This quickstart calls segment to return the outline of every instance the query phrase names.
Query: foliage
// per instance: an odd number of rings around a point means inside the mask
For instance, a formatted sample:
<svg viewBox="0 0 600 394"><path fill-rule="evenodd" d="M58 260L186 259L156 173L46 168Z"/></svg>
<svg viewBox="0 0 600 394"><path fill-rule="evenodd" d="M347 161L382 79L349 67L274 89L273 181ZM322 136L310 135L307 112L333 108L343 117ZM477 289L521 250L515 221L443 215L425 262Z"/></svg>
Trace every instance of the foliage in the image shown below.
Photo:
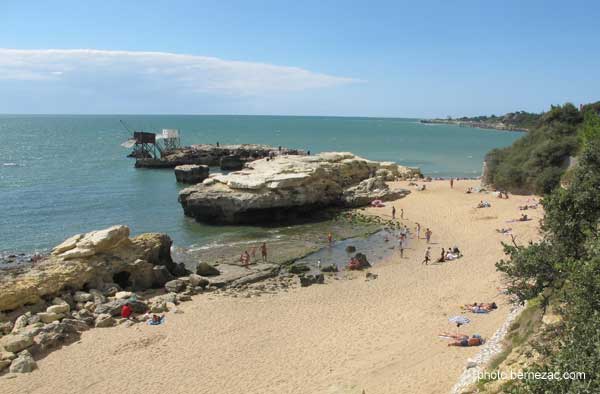
<svg viewBox="0 0 600 394"><path fill-rule="evenodd" d="M542 115L541 114L531 113L523 111L514 112L508 113L502 116L490 115L492 116L461 117L456 120L467 122L488 123L502 123L505 125L515 129L530 129L536 127Z"/></svg>
<svg viewBox="0 0 600 394"><path fill-rule="evenodd" d="M550 351L546 359L530 368L527 372L585 372L585 379L535 380L514 381L507 385L503 392L515 393L600 393L600 387L600 175L600 139L592 138L586 140L578 165L573 172L569 189L557 188L543 200L546 215L542 223L543 239L538 243L527 246L504 246L509 259L497 263L498 270L506 274L509 281L508 291L523 301L546 294L550 288L557 295L563 320L562 326L554 331L555 336L548 336L546 347Z"/></svg>
<svg viewBox="0 0 600 394"><path fill-rule="evenodd" d="M547 194L560 185L560 180L566 169L567 159L577 154L581 145L590 139L600 139L600 120L597 113L600 108L600 103L591 104L583 107L580 112L573 104L568 103L562 106L552 106L550 110L542 115L534 128L524 136L513 143L510 147L492 150L486 157L487 169L485 180L497 188L519 193L528 193Z"/></svg>

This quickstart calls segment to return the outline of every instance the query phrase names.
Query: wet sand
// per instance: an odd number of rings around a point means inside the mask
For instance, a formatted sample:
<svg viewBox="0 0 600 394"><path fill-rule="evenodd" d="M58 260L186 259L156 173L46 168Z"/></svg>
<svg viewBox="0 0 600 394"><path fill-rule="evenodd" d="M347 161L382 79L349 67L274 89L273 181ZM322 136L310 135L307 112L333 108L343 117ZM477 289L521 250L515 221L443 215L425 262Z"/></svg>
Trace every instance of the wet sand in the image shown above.
<svg viewBox="0 0 600 394"><path fill-rule="evenodd" d="M520 217L518 207L529 198L512 196L509 200L499 200L491 194L464 194L466 187L478 185L476 181L459 181L451 191L447 180L427 183L427 189L394 202L399 215L402 207L409 222L418 222L432 229L432 256L437 258L441 247L458 245L466 257L440 265L421 266L425 240L414 240L402 259L397 255L371 269L379 278L366 282L364 272L350 274L351 280L330 280L327 285L315 285L273 295L243 299L206 294L195 296L193 301L181 304L182 314L168 313L165 325L157 326L139 325L129 328L94 329L84 333L80 341L54 352L38 362L39 369L30 374L0 377L0 393L261 393L362 393L444 393L450 390L464 368L466 360L479 349L447 347L447 341L436 337L441 331L455 330L446 319L460 313L459 305L476 301L500 303L500 309L487 315L470 315L472 322L460 331L490 336L501 325L508 313L507 301L497 293L502 279L493 266L503 255L500 241L510 241L510 237L496 233L495 228L512 227L519 243L536 237L541 209L528 211L533 221L507 224L506 220ZM385 208L368 208L372 214L389 215L392 207L389 202ZM476 209L476 204L483 199L491 201L492 208Z"/></svg>

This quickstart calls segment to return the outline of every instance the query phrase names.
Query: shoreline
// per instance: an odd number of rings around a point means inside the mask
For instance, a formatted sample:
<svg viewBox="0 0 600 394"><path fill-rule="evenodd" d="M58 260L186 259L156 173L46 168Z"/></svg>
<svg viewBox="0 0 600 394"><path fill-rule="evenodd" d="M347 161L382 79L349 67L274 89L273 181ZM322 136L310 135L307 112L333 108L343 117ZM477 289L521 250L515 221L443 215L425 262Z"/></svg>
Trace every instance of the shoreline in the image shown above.
<svg viewBox="0 0 600 394"><path fill-rule="evenodd" d="M520 127L507 126L503 124L498 124L482 122L465 121L445 119L420 119L419 122L423 124L437 124L452 125L461 127L474 128L486 129L500 131L525 132L529 132L529 129Z"/></svg>
<svg viewBox="0 0 600 394"><path fill-rule="evenodd" d="M139 393L179 392L316 393L380 393L447 392L458 380L467 359L478 352L479 348L449 348L436 334L452 329L446 318L459 313L459 304L497 300L501 309L484 316L473 316L471 324L463 328L490 338L504 322L509 310L506 300L498 297L496 288L501 282L493 264L502 256L500 241L506 238L493 230L518 214L517 207L527 196L511 196L511 200L497 200L490 194L463 194L465 189L477 181L455 181L455 190L450 190L447 181L432 181L422 193L415 191L402 199L387 203L385 208L367 208L364 212L382 217L390 213L391 205L404 210L407 224L418 222L433 229L433 248L459 244L465 256L459 260L426 266L420 264L425 243L423 239L413 240L402 260L397 253L369 270L378 278L365 281L365 273L349 272L340 280L327 279L326 286L294 287L288 291L249 297L220 297L211 292L193 297L193 301L179 305L180 313L168 315L167 323L157 327L142 325L86 331L79 342L52 353L39 362L39 370L13 379L0 378L0 385L7 393L39 390L61 392L86 390L92 393L119 390L119 383L131 375L140 377ZM532 222L511 224L521 242L536 236L536 224ZM473 207L481 198L490 200L493 207L479 210ZM110 380L98 379L103 376L113 376ZM168 371L160 366L170 364Z"/></svg>

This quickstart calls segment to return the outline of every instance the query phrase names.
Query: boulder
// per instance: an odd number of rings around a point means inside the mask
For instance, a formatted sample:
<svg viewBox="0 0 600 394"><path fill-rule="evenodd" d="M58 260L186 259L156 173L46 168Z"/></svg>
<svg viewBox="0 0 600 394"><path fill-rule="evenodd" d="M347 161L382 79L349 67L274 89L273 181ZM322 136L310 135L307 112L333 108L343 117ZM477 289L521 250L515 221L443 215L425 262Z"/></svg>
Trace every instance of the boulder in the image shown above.
<svg viewBox="0 0 600 394"><path fill-rule="evenodd" d="M11 365L11 360L0 360L0 372L4 371L7 368Z"/></svg>
<svg viewBox="0 0 600 394"><path fill-rule="evenodd" d="M164 266L171 272L187 272L185 268L173 262L170 255L171 239L165 234L142 234L132 238L128 238L129 230L126 226L115 226L108 229L93 232L72 237L55 248L51 255L44 257L28 270L19 270L10 275L0 275L0 311L13 310L27 304L36 304L49 297L59 296L66 289L78 290L73 297L78 304L98 300L94 295L79 290L90 287L106 290L105 282L109 284L114 282L123 287L129 286L143 289L151 287L155 281L154 266ZM112 295L117 291L106 291L103 295Z"/></svg>
<svg viewBox="0 0 600 394"><path fill-rule="evenodd" d="M42 322L45 323L50 323L61 319L65 316L62 314L51 312L42 312L37 314Z"/></svg>
<svg viewBox="0 0 600 394"><path fill-rule="evenodd" d="M289 220L320 208L332 206L355 207L368 204L375 199L387 200L399 198L409 193L408 189L390 189L384 178L375 176L376 171L381 167L381 163L370 161L348 153L333 152L310 156L288 155L277 156L273 159L261 159L248 163L243 170L213 176L214 183L195 185L182 190L179 194L179 200L186 215L203 222L234 224L238 223L257 224ZM396 165L399 174L401 167Z"/></svg>
<svg viewBox="0 0 600 394"><path fill-rule="evenodd" d="M112 327L115 323L115 321L111 315L109 314L104 313L97 316L95 322L95 327L100 328Z"/></svg>
<svg viewBox="0 0 600 394"><path fill-rule="evenodd" d="M202 276L216 276L220 274L219 270L213 266L205 262L199 262L196 266L196 274Z"/></svg>
<svg viewBox="0 0 600 394"><path fill-rule="evenodd" d="M197 274L190 274L189 277L190 286L197 287L205 288L209 284L209 280Z"/></svg>
<svg viewBox="0 0 600 394"><path fill-rule="evenodd" d="M177 182L192 184L196 184L201 182L209 176L209 167L205 165L181 165L175 167L174 171Z"/></svg>
<svg viewBox="0 0 600 394"><path fill-rule="evenodd" d="M321 268L321 272L327 272L329 273L334 272L338 272L338 268L337 265L333 264L328 264L330 265L326 265Z"/></svg>
<svg viewBox="0 0 600 394"><path fill-rule="evenodd" d="M346 246L345 251L348 253L352 253L356 252L356 247L351 245L347 245L349 246Z"/></svg>
<svg viewBox="0 0 600 394"><path fill-rule="evenodd" d="M64 304L53 305L49 306L46 311L46 312L50 313L61 314L65 314L70 312L70 306L66 303L62 303Z"/></svg>
<svg viewBox="0 0 600 394"><path fill-rule="evenodd" d="M16 353L21 351L33 345L33 341L31 337L25 335L17 334L12 334L4 336L0 339L0 347L9 352Z"/></svg>
<svg viewBox="0 0 600 394"><path fill-rule="evenodd" d="M168 270L166 266L153 266L153 287L163 287L165 283L170 281L176 279L174 275Z"/></svg>
<svg viewBox="0 0 600 394"><path fill-rule="evenodd" d="M18 357L13 360L10 366L9 371L12 373L29 373L33 371L37 366L37 365L31 354L25 350L19 353Z"/></svg>
<svg viewBox="0 0 600 394"><path fill-rule="evenodd" d="M227 156L223 156L220 160L220 167L222 170L229 171L237 171L242 169L244 165L244 163L239 155L229 155Z"/></svg>
<svg viewBox="0 0 600 394"><path fill-rule="evenodd" d="M74 301L77 302L82 302L84 303L92 300L93 298L94 297L90 294L86 292L80 291L76 291L74 295L73 296Z"/></svg>
<svg viewBox="0 0 600 394"><path fill-rule="evenodd" d="M129 304L135 314L140 314L144 313L148 310L148 306L144 303L140 301L135 300L123 299L119 299L103 304L97 306L95 310L95 314L108 314L112 316L119 316L122 308L125 304Z"/></svg>
<svg viewBox="0 0 600 394"><path fill-rule="evenodd" d="M177 279L170 281L165 284L165 289L167 292L178 293L183 291L186 287L186 285L184 281Z"/></svg>
<svg viewBox="0 0 600 394"><path fill-rule="evenodd" d="M13 323L10 321L6 321L8 322L1 322L0 325L0 336L9 334L12 331L13 327Z"/></svg>
<svg viewBox="0 0 600 394"><path fill-rule="evenodd" d="M29 312L28 312L23 315L19 316L15 321L12 330L13 333L18 333L18 332L29 324L29 320L32 316L33 315Z"/></svg>
<svg viewBox="0 0 600 394"><path fill-rule="evenodd" d="M133 293L128 291L119 291L121 292L117 292L114 296L117 300L128 299L132 297Z"/></svg>

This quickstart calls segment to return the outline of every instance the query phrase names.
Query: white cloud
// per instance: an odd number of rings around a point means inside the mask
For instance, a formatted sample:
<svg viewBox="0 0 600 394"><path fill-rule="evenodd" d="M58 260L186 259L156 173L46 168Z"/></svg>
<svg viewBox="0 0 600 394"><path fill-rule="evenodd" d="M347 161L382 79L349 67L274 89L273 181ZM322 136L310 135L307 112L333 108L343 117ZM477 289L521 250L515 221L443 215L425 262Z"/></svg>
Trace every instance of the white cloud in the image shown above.
<svg viewBox="0 0 600 394"><path fill-rule="evenodd" d="M132 88L142 85L149 89L162 91L172 89L180 93L206 93L243 96L333 87L358 82L357 79L334 76L310 71L301 68L251 62L225 60L219 58L159 52L138 52L82 49L68 50L56 49L34 50L0 49L0 80L39 81L46 81L81 89L93 89L100 84L130 84Z"/></svg>

